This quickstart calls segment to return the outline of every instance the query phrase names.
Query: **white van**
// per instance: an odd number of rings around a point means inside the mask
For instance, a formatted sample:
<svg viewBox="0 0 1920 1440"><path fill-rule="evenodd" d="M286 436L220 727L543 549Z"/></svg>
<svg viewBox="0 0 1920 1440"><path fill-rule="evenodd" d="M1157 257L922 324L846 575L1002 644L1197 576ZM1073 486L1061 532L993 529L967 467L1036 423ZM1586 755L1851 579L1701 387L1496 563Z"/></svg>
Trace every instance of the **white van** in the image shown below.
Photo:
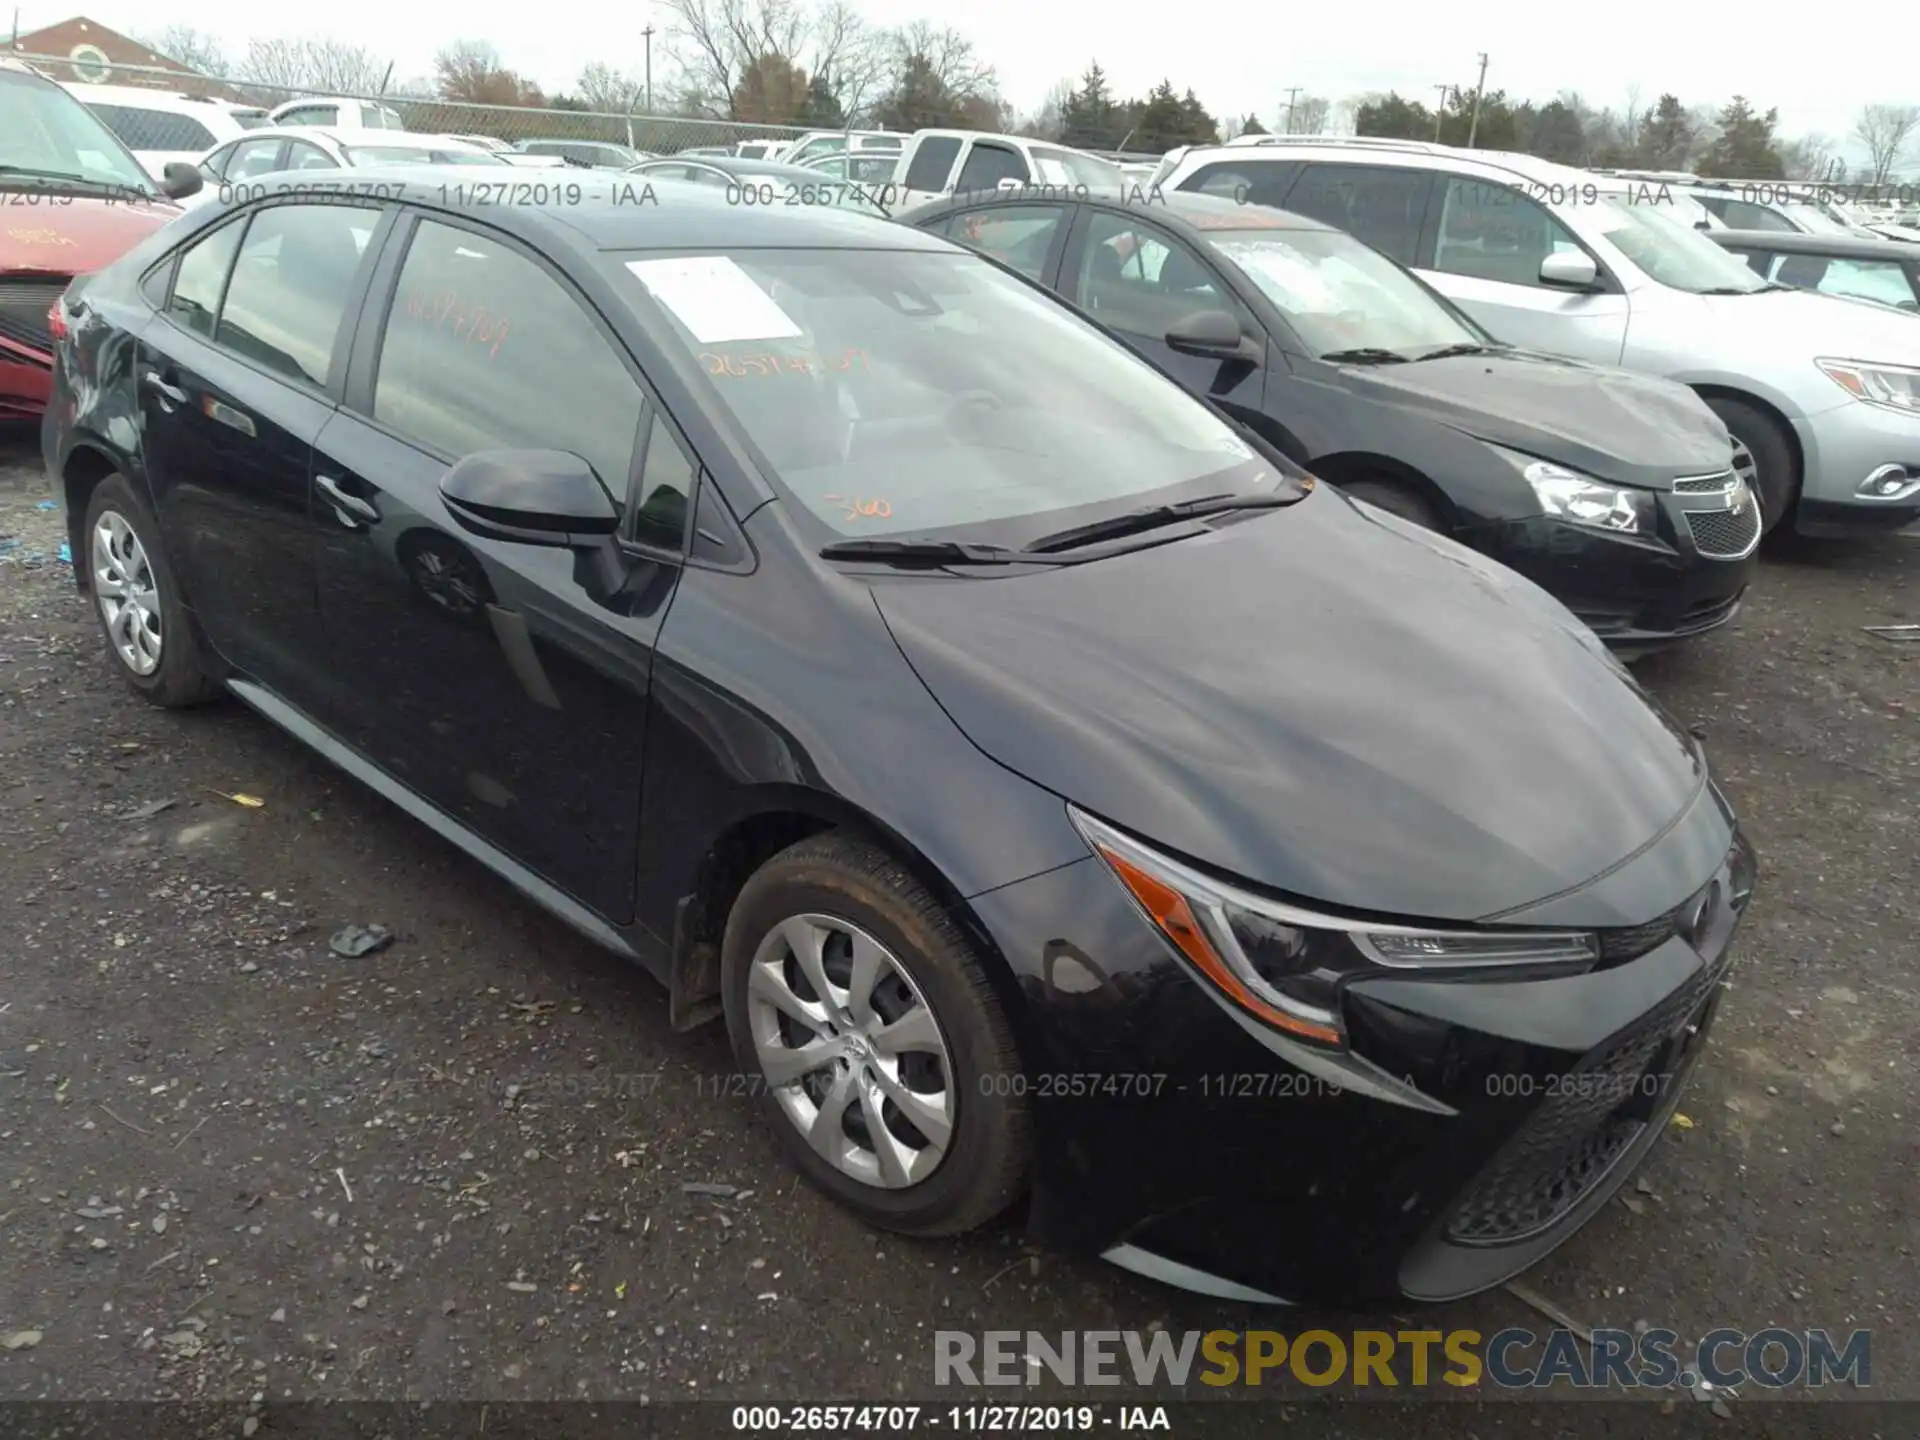
<svg viewBox="0 0 1920 1440"><path fill-rule="evenodd" d="M1500 339L1518 346L1660 375L1690 385L1719 414L1736 441L1736 464L1760 496L1769 527L1789 517L1802 534L1899 529L1920 518L1920 318L1875 303L1791 289L1764 279L1697 229L1713 224L1688 188L1589 173L1523 155L1404 141L1345 142L1317 137L1261 137L1258 144L1193 148L1169 157L1161 184L1294 211L1347 230L1412 269Z"/></svg>
<svg viewBox="0 0 1920 1440"><path fill-rule="evenodd" d="M211 148L266 124L266 110L229 101L141 87L71 83L63 85L119 138L152 177L162 178L166 164L177 161L195 163Z"/></svg>

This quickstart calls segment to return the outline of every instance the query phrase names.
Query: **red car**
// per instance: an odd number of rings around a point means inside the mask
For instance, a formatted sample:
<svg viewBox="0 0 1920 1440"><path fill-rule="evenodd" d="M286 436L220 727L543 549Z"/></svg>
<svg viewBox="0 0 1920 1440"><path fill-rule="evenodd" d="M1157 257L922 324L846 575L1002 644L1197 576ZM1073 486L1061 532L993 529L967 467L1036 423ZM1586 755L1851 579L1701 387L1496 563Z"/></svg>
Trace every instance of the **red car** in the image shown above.
<svg viewBox="0 0 1920 1440"><path fill-rule="evenodd" d="M75 277L105 266L180 213L115 136L85 106L52 81L20 62L0 58L0 421L38 419L47 404L52 370L49 310ZM199 187L182 173L170 176L161 189L178 197Z"/></svg>

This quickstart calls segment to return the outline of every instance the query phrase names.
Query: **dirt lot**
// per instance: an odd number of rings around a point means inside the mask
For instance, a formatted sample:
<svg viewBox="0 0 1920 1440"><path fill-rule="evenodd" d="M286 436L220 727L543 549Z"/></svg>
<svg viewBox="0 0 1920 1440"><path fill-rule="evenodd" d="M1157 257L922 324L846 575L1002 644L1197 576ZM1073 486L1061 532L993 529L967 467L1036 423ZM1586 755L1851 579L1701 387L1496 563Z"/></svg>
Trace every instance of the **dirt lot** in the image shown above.
<svg viewBox="0 0 1920 1440"><path fill-rule="evenodd" d="M957 1242L913 1244L868 1231L794 1181L736 1094L720 1034L674 1035L654 984L532 908L444 843L235 705L175 716L140 705L109 671L94 620L56 554L64 533L30 435L0 437L0 746L4 759L0 977L0 1337L39 1331L39 1342L0 1352L0 1399L323 1398L872 1400L932 1396L932 1330L1202 1328L1303 1324L1157 1288L1092 1262L1026 1251L1013 1227ZM1920 540L1896 538L1771 560L1738 626L1642 668L1680 718L1698 724L1763 856L1763 879L1721 1024L1684 1111L1629 1192L1526 1282L1586 1325L1870 1327L1878 1395L1917 1400L1916 955L1920 953L1920 650L1863 633L1862 625L1920 621ZM1499 1292L1422 1319L1436 1329L1549 1323L1514 1294ZM390 925L400 938L384 954L341 959L327 937L358 921ZM738 1188L724 1199L684 1191L698 1181Z"/></svg>

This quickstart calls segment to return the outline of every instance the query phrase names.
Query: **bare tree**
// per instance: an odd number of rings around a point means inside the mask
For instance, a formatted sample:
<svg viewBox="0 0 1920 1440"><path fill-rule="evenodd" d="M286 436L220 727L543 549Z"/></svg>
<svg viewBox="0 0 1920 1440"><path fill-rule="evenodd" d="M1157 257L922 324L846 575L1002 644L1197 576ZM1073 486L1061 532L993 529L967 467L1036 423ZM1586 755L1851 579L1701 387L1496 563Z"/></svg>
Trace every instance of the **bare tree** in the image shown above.
<svg viewBox="0 0 1920 1440"><path fill-rule="evenodd" d="M646 97L644 81L597 60L586 67L579 76L576 87L577 94L591 111L622 114L634 113Z"/></svg>
<svg viewBox="0 0 1920 1440"><path fill-rule="evenodd" d="M1331 103L1327 98L1313 95L1301 95L1288 110L1281 111L1281 121L1286 133L1305 135L1319 135L1325 133L1331 113Z"/></svg>
<svg viewBox="0 0 1920 1440"><path fill-rule="evenodd" d="M661 0L672 19L667 41L681 68L679 87L690 102L719 118L734 119L734 94L744 72L763 57L773 55L791 59L801 54L809 34L809 16L797 0Z"/></svg>
<svg viewBox="0 0 1920 1440"><path fill-rule="evenodd" d="M1871 102L1862 108L1852 133L1868 150L1870 173L1864 178L1875 187L1885 187L1899 165L1916 128L1920 126L1920 106Z"/></svg>
<svg viewBox="0 0 1920 1440"><path fill-rule="evenodd" d="M1020 121L1018 133L1034 138L1059 143L1064 137L1066 115L1076 90L1074 81L1062 79L1052 87L1034 112Z"/></svg>
<svg viewBox="0 0 1920 1440"><path fill-rule="evenodd" d="M502 105L527 105L543 103L538 88L503 65L496 49L489 42L461 40L452 43L435 54L435 69L439 94L444 99L475 104Z"/></svg>
<svg viewBox="0 0 1920 1440"><path fill-rule="evenodd" d="M908 58L917 56L924 61L931 78L953 95L963 97L992 95L998 88L995 69L982 61L972 42L963 33L951 26L936 27L932 22L921 20L899 28L890 36L896 64L903 65Z"/></svg>
<svg viewBox="0 0 1920 1440"><path fill-rule="evenodd" d="M828 0L811 21L810 73L821 78L850 123L877 98L886 80L889 56L884 36L872 29L848 0Z"/></svg>
<svg viewBox="0 0 1920 1440"><path fill-rule="evenodd" d="M1806 135L1793 140L1780 142L1777 147L1782 158L1785 178L1789 180L1833 183L1840 178L1835 172L1836 163L1832 144L1826 137L1818 135Z"/></svg>
<svg viewBox="0 0 1920 1440"><path fill-rule="evenodd" d="M218 37L189 25L177 24L169 26L155 38L141 40L147 47L187 68L205 76L223 76L227 74L227 61L223 47Z"/></svg>
<svg viewBox="0 0 1920 1440"><path fill-rule="evenodd" d="M258 39L250 41L237 78L271 90L370 96L378 92L391 66L365 48L330 39Z"/></svg>

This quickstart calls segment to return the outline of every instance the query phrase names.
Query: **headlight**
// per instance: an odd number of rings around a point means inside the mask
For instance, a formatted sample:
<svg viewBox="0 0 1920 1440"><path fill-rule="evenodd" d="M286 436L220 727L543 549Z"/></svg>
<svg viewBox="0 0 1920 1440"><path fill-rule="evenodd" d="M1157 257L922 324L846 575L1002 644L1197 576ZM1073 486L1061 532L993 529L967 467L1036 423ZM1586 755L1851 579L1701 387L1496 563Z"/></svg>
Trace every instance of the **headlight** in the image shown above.
<svg viewBox="0 0 1920 1440"><path fill-rule="evenodd" d="M1074 824L1190 970L1222 1001L1264 1025L1326 1049L1343 1049L1346 1041L1339 1005L1340 990L1354 977L1397 972L1538 972L1572 974L1587 971L1600 956L1599 937L1587 932L1489 932L1411 927L1323 915L1257 896L1204 876L1076 809L1070 809Z"/></svg>
<svg viewBox="0 0 1920 1440"><path fill-rule="evenodd" d="M1825 374L1858 400L1911 415L1920 415L1920 369L1901 365L1869 363L1835 359L1820 359L1815 362Z"/></svg>
<svg viewBox="0 0 1920 1440"><path fill-rule="evenodd" d="M1580 525L1620 533L1651 536L1655 528L1655 503L1651 492L1612 486L1571 468L1496 446L1488 446L1517 468L1532 488L1545 514Z"/></svg>

